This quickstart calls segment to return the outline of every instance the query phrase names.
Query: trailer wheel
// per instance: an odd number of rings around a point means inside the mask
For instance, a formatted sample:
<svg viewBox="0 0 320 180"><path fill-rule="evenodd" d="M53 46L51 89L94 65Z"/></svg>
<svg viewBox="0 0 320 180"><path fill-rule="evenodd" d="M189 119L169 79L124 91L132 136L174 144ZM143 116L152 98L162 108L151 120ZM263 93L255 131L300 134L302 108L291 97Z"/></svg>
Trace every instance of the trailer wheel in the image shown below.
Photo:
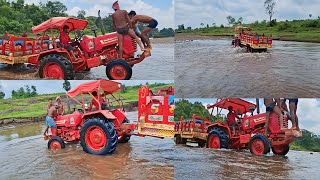
<svg viewBox="0 0 320 180"><path fill-rule="evenodd" d="M84 151L91 154L100 155L107 155L113 153L115 150L118 142L118 138L116 130L112 122L106 121L102 119L98 118L91 118L93 119L88 119L84 124L80 132L80 136L81 146L82 146Z"/></svg>
<svg viewBox="0 0 320 180"><path fill-rule="evenodd" d="M41 60L39 70L39 74L40 78L57 79L73 80L74 78L74 73L72 63L66 58L62 56L58 55L47 55Z"/></svg>
<svg viewBox="0 0 320 180"><path fill-rule="evenodd" d="M187 143L187 139L186 138L182 138L180 135L176 135L175 138L175 143L178 144L186 144Z"/></svg>
<svg viewBox="0 0 320 180"><path fill-rule="evenodd" d="M261 134L257 134L252 137L249 143L249 148L251 153L255 155L261 155L266 154L270 152L270 143L266 136L265 136Z"/></svg>
<svg viewBox="0 0 320 180"><path fill-rule="evenodd" d="M132 68L125 60L119 59L115 59L117 60L114 60L108 64L107 63L106 72L107 77L111 80L127 80L131 79L132 75Z"/></svg>
<svg viewBox="0 0 320 180"><path fill-rule="evenodd" d="M129 141L131 137L130 135L122 135L124 136L119 136L118 141L118 143L125 143L129 142Z"/></svg>
<svg viewBox="0 0 320 180"><path fill-rule="evenodd" d="M62 138L61 138L57 136L56 136L52 138L48 141L48 149L51 149L56 150L65 148L65 144Z"/></svg>
<svg viewBox="0 0 320 180"><path fill-rule="evenodd" d="M276 155L282 155L282 156L286 155L289 151L289 145L286 145L282 146L276 146L272 147L272 152Z"/></svg>
<svg viewBox="0 0 320 180"><path fill-rule="evenodd" d="M219 149L224 148L228 148L228 138L225 132L222 130L218 128L213 128L209 133L207 139L207 148Z"/></svg>

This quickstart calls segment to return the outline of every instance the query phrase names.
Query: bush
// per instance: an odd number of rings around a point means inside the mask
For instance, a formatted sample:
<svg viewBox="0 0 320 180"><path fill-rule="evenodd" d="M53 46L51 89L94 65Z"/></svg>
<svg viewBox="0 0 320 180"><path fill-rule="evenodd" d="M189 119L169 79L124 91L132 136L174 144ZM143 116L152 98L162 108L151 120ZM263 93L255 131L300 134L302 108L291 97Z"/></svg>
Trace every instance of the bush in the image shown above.
<svg viewBox="0 0 320 180"><path fill-rule="evenodd" d="M278 28L279 31L283 31L288 29L292 26L288 23L286 21L285 23L280 25Z"/></svg>
<svg viewBox="0 0 320 180"><path fill-rule="evenodd" d="M312 20L304 22L303 26L306 27L313 27L314 28L319 27L319 23L320 25L319 21L315 20Z"/></svg>

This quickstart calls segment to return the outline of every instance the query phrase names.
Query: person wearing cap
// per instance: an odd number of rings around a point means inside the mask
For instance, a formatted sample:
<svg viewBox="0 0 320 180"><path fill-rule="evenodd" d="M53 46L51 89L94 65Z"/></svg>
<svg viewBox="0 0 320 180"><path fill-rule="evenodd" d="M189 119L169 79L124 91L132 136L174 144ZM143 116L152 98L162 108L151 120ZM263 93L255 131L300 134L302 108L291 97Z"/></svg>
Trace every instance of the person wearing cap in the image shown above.
<svg viewBox="0 0 320 180"><path fill-rule="evenodd" d="M139 22L143 23L147 23L149 25L142 30L141 35L143 42L145 42L147 44L147 48L152 49L150 41L147 34L157 27L158 25L158 21L153 18L149 16L145 15L137 15L135 11L133 11L129 12L129 14L131 27L136 30L136 33L140 33L138 32L141 30L137 29L137 23Z"/></svg>
<svg viewBox="0 0 320 180"><path fill-rule="evenodd" d="M56 99L56 103L58 103L59 107L58 111L57 109L58 115L64 115L64 103L62 101L60 96L59 95Z"/></svg>
<svg viewBox="0 0 320 180"><path fill-rule="evenodd" d="M69 27L66 25L64 26L62 31L60 31L59 39L60 41L60 45L64 48L71 53L75 60L77 60L77 59L74 52L76 49L77 48L73 47L73 44L70 44L71 40L71 38L69 36Z"/></svg>
<svg viewBox="0 0 320 180"><path fill-rule="evenodd" d="M58 115L57 110L59 109L59 105L56 101L48 110L48 113L46 117L46 129L44 133L44 136L47 136L48 131L49 127L51 130L52 136L56 136L57 135L56 128L56 124L54 118L56 118Z"/></svg>
<svg viewBox="0 0 320 180"><path fill-rule="evenodd" d="M129 23L130 19L129 20L128 12L124 10L120 10L120 8L117 0L112 6L113 10L115 11L112 15L112 21L114 29L116 30L118 35L119 53L120 58L124 57L123 56L123 36L128 35L129 35L136 39L136 41L138 44L141 50L142 51L146 50L142 47L142 43L138 36L136 36L135 32L129 27Z"/></svg>

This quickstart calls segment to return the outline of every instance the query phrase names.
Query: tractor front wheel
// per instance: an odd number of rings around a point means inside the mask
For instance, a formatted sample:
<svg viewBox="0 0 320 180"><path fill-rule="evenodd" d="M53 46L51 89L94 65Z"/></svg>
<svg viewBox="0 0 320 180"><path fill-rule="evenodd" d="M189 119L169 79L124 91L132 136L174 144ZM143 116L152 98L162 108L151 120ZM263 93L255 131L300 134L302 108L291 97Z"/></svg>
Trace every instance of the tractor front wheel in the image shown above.
<svg viewBox="0 0 320 180"><path fill-rule="evenodd" d="M261 134L257 134L252 137L249 143L249 148L251 153L255 155L262 155L266 154L270 152L270 143L266 136L265 136Z"/></svg>
<svg viewBox="0 0 320 180"><path fill-rule="evenodd" d="M58 55L50 55L46 56L41 60L39 70L39 74L40 78L56 79L73 80L74 78L74 73L72 63L66 58L62 56Z"/></svg>
<svg viewBox="0 0 320 180"><path fill-rule="evenodd" d="M107 155L112 153L115 151L118 141L118 136L115 128L112 122L106 121L102 119L98 118L91 118L93 119L88 119L84 124L80 132L80 136L81 146L82 146L84 151L90 154L101 155Z"/></svg>
<svg viewBox="0 0 320 180"><path fill-rule="evenodd" d="M228 138L226 134L223 130L218 128L213 128L209 133L207 139L207 148L219 149L224 148L228 148Z"/></svg>
<svg viewBox="0 0 320 180"><path fill-rule="evenodd" d="M48 149L57 150L65 148L65 144L62 138L61 138L57 136L56 136L52 138L48 141Z"/></svg>
<svg viewBox="0 0 320 180"><path fill-rule="evenodd" d="M131 79L132 75L132 68L126 61L121 59L111 61L108 65L107 63L106 69L106 73L107 77L111 80L127 80Z"/></svg>
<svg viewBox="0 0 320 180"><path fill-rule="evenodd" d="M272 152L276 155L282 155L282 156L286 155L289 151L289 145L285 145L281 146L276 146L272 147Z"/></svg>

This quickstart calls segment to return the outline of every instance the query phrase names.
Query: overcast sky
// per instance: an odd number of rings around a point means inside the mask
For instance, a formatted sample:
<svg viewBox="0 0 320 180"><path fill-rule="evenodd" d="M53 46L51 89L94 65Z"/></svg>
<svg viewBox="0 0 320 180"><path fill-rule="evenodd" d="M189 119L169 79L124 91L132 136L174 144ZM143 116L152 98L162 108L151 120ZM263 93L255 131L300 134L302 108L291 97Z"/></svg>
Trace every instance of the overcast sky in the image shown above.
<svg viewBox="0 0 320 180"><path fill-rule="evenodd" d="M0 86L2 87L2 91L6 94L5 98L7 98L11 97L11 92L12 90L16 90L21 87L25 87L23 86L28 85L30 86L33 85L37 87L37 90L38 94L46 94L55 93L66 92L63 88L63 82L65 81L59 80L8 80L0 80ZM170 84L168 83L173 83L173 81L165 80L144 80L146 81L138 80L132 80L128 81L117 81L123 84L128 86L144 84L147 82L150 84L159 83L165 83ZM82 83L90 81L91 80L72 80L74 81L70 81L71 85L72 89L73 88Z"/></svg>
<svg viewBox="0 0 320 180"><path fill-rule="evenodd" d="M264 0L176 0L175 2L176 20L175 27L183 23L187 28L188 26L195 27L200 27L200 23L208 24L211 26L213 22L218 25L222 24L226 25L227 21L226 17L230 15L236 18L243 17L244 23L251 23L257 20L268 20L269 18L265 11L264 4ZM312 14L312 18L317 18L320 14L320 0L275 0L276 4L275 11L276 11L273 19L283 20L305 19L309 18L309 14Z"/></svg>
<svg viewBox="0 0 320 180"><path fill-rule="evenodd" d="M120 8L124 9L128 11L135 10L138 14L142 14L150 16L156 19L159 23L158 28L163 28L174 27L174 11L173 0L119 0ZM78 10L85 10L87 15L97 16L98 10L101 10L101 15L104 16L108 15L108 13L112 13L114 12L111 7L115 0L58 0L66 5L68 9L67 13L70 15L77 15ZM38 4L40 1L44 3L48 0L25 0L26 3L31 4L33 3Z"/></svg>
<svg viewBox="0 0 320 180"><path fill-rule="evenodd" d="M315 133L320 136L320 113L319 115L320 109L320 99L299 99L297 111L297 114L299 118L299 127L302 129L306 129ZM194 99L186 99L193 103L197 101L202 103L205 107L209 104L213 104L216 103L216 99L198 99L192 98ZM263 99L260 99L260 112L266 112L265 107L263 103ZM243 99L252 103L256 104L256 100L254 99ZM226 115L227 111L222 111L224 115L225 113Z"/></svg>

